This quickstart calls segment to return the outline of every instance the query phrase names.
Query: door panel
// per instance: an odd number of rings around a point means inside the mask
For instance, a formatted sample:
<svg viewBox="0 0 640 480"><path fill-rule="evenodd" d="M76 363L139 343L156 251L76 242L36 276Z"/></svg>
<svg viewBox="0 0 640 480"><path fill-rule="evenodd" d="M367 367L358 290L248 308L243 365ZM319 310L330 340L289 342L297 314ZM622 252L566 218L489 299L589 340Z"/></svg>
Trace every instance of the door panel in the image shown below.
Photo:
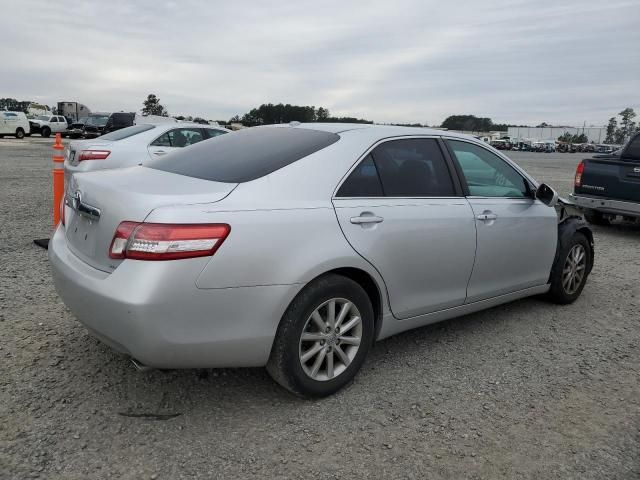
<svg viewBox="0 0 640 480"><path fill-rule="evenodd" d="M339 223L347 239L354 249L377 269L384 279L388 292L392 311L395 316L402 319L464 304L466 296L466 288L473 266L476 243L476 234L472 208L464 198L420 198L405 199L383 198L356 198L352 199L333 199Z"/></svg>
<svg viewBox="0 0 640 480"><path fill-rule="evenodd" d="M475 263L467 290L467 304L489 298L547 283L556 250L557 236L557 215L555 210L532 198L529 183L515 168L502 158L483 146L462 140L446 140L463 175L464 186L469 193L468 200L473 210L477 233L477 245Z"/></svg>
<svg viewBox="0 0 640 480"><path fill-rule="evenodd" d="M468 198L475 216L483 219L476 218L477 236L477 246L475 262L467 290L467 303L468 303L547 283L555 254L557 238L557 215L555 210L534 199L491 198Z"/></svg>

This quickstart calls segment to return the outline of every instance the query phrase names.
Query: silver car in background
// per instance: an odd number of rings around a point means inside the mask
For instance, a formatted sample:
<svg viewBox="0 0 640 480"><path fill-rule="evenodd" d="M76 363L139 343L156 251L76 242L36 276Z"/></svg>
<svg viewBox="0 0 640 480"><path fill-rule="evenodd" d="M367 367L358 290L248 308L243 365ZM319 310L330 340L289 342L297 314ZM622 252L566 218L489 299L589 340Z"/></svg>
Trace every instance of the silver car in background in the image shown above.
<svg viewBox="0 0 640 480"><path fill-rule="evenodd" d="M128 167L143 164L181 148L231 132L223 127L175 121L169 122L161 123L143 123L117 130L93 139L71 141L65 152L65 180L67 184L73 173Z"/></svg>
<svg viewBox="0 0 640 480"><path fill-rule="evenodd" d="M556 213L557 195L492 148L472 137L436 130L371 125L297 124L249 129L190 147L139 167L73 175L65 202L64 219L50 243L49 254L56 288L65 303L94 336L146 366L168 368L265 366L275 380L295 394L312 397L329 395L347 384L356 375L374 341L403 331L541 293L559 303L572 303L581 293L593 263L593 237L582 219Z"/></svg>

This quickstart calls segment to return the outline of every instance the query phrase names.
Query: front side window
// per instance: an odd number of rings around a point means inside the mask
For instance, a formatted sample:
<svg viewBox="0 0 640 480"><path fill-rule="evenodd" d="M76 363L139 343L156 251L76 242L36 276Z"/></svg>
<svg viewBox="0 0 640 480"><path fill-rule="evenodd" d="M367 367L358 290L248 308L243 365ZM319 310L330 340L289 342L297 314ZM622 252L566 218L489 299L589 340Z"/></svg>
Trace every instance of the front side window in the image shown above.
<svg viewBox="0 0 640 480"><path fill-rule="evenodd" d="M528 197L528 190L526 181L517 171L501 158L486 149L468 142L452 140L446 140L453 152L466 180L470 196L493 197Z"/></svg>

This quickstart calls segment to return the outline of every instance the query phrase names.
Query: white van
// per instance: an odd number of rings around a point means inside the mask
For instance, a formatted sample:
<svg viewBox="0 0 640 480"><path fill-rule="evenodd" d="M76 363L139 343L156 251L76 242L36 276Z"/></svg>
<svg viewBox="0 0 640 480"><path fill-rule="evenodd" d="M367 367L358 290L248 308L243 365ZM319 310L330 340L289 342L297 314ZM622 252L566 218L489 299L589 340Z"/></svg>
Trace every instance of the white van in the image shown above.
<svg viewBox="0 0 640 480"><path fill-rule="evenodd" d="M0 114L0 137L7 135L14 136L19 139L21 139L30 134L30 124L24 112L1 111Z"/></svg>

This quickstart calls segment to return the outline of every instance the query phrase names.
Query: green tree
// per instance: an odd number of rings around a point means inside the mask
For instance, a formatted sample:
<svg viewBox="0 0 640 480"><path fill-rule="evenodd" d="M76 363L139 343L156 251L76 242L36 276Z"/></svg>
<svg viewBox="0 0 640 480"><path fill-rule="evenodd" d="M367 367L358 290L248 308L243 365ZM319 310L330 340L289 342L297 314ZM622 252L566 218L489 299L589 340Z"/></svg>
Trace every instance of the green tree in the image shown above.
<svg viewBox="0 0 640 480"><path fill-rule="evenodd" d="M316 120L319 122L325 122L330 116L328 109L322 108L324 107L319 107L316 112Z"/></svg>
<svg viewBox="0 0 640 480"><path fill-rule="evenodd" d="M629 137L634 133L636 129L636 125L633 119L637 115L631 107L626 108L617 115L621 116L620 127L617 132L616 137L616 143L621 144Z"/></svg>
<svg viewBox="0 0 640 480"><path fill-rule="evenodd" d="M452 115L443 121L441 127L451 130L472 131L490 131L493 127L493 123L490 118L482 117L477 117L473 115Z"/></svg>
<svg viewBox="0 0 640 480"><path fill-rule="evenodd" d="M606 136L604 142L608 144L612 144L616 142L617 122L616 117L611 117L608 123L606 132Z"/></svg>
<svg viewBox="0 0 640 480"><path fill-rule="evenodd" d="M168 116L168 112L160 103L160 99L154 94L149 94L147 98L143 103L143 107L142 112L143 115L149 115Z"/></svg>

